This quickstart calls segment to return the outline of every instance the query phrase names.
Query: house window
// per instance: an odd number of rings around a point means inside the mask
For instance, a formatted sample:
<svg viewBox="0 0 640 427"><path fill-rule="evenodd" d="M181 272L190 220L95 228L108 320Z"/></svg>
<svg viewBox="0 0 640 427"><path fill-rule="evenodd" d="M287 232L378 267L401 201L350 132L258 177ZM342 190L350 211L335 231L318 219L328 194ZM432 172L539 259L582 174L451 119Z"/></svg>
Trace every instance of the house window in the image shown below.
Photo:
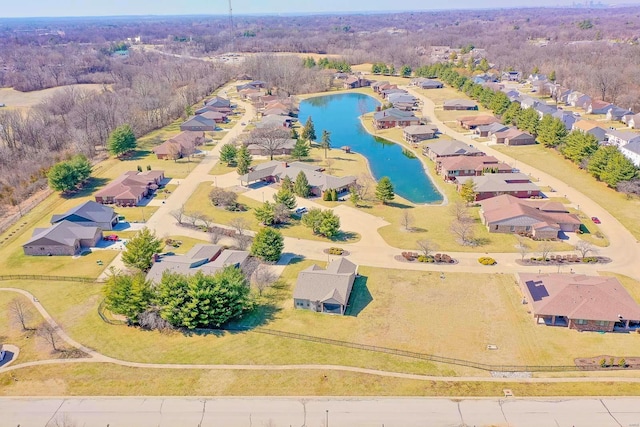
<svg viewBox="0 0 640 427"><path fill-rule="evenodd" d="M585 319L576 319L575 323L579 325L585 325L587 324L587 320Z"/></svg>
<svg viewBox="0 0 640 427"><path fill-rule="evenodd" d="M531 226L526 226L525 229L525 231L531 231Z"/></svg>
<svg viewBox="0 0 640 427"><path fill-rule="evenodd" d="M596 321L596 325L599 326L607 326L607 321Z"/></svg>
<svg viewBox="0 0 640 427"><path fill-rule="evenodd" d="M499 226L500 225L494 225L494 230L498 230Z"/></svg>
<svg viewBox="0 0 640 427"><path fill-rule="evenodd" d="M510 232L515 232L515 226L510 226Z"/></svg>

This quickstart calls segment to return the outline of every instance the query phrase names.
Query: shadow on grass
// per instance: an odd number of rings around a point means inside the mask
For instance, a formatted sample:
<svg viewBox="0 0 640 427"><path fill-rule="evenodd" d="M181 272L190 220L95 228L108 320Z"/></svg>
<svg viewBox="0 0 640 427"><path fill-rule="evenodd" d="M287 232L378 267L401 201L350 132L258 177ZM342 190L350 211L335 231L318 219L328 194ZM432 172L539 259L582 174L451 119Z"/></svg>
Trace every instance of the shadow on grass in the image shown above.
<svg viewBox="0 0 640 427"><path fill-rule="evenodd" d="M403 209L411 209L415 207L413 206L401 203L395 202L387 202L386 205L391 207Z"/></svg>
<svg viewBox="0 0 640 427"><path fill-rule="evenodd" d="M334 242L348 242L354 240L358 238L358 234L353 232L346 231L342 231L337 235L328 240L330 240Z"/></svg>
<svg viewBox="0 0 640 427"><path fill-rule="evenodd" d="M358 276L355 280L351 294L350 299L345 315L356 317L374 300L367 286L367 277L363 276Z"/></svg>
<svg viewBox="0 0 640 427"><path fill-rule="evenodd" d="M473 245L476 246L483 246L487 245L492 242L491 241L489 238L475 238L473 241Z"/></svg>
<svg viewBox="0 0 640 427"><path fill-rule="evenodd" d="M152 151L148 150L136 150L125 156L124 156L119 160L124 161L138 161L150 155Z"/></svg>
<svg viewBox="0 0 640 427"><path fill-rule="evenodd" d="M82 188L75 192L66 194L61 194L61 197L68 200L87 197L91 195L99 188L107 184L109 180L106 178L90 177L86 184Z"/></svg>

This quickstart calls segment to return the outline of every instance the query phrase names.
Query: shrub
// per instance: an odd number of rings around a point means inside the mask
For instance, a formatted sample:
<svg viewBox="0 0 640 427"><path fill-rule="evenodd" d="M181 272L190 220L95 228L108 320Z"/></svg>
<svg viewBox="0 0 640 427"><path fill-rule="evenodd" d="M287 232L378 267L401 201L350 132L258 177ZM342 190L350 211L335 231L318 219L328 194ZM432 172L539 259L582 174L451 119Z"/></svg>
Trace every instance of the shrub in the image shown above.
<svg viewBox="0 0 640 427"><path fill-rule="evenodd" d="M603 358L599 361L601 362L599 363L602 368L605 368L606 366L606 360L607 359Z"/></svg>
<svg viewBox="0 0 640 427"><path fill-rule="evenodd" d="M419 255L417 259L418 262L422 262L423 263L428 262L428 257L424 255Z"/></svg>
<svg viewBox="0 0 640 427"><path fill-rule="evenodd" d="M592 256L590 257L586 257L582 258L582 262L585 263L596 263L598 259L597 258L597 257Z"/></svg>
<svg viewBox="0 0 640 427"><path fill-rule="evenodd" d="M494 265L496 264L496 260L490 257L480 257L477 261L483 265Z"/></svg>
<svg viewBox="0 0 640 427"><path fill-rule="evenodd" d="M345 251L341 248L335 247L331 247L330 249L329 247L328 253L332 255L342 255L344 252Z"/></svg>
<svg viewBox="0 0 640 427"><path fill-rule="evenodd" d="M618 366L622 368L626 368L627 364L626 366L626 360L623 358L619 360L618 365Z"/></svg>

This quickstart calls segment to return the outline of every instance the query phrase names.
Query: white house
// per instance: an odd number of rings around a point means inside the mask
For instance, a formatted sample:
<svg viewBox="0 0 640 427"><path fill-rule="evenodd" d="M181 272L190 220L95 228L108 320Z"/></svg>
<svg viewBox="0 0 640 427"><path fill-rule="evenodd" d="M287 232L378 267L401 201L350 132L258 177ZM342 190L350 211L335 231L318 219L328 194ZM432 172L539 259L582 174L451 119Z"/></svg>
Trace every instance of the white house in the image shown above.
<svg viewBox="0 0 640 427"><path fill-rule="evenodd" d="M640 141L635 141L623 146L618 147L619 151L632 162L636 167L640 167Z"/></svg>

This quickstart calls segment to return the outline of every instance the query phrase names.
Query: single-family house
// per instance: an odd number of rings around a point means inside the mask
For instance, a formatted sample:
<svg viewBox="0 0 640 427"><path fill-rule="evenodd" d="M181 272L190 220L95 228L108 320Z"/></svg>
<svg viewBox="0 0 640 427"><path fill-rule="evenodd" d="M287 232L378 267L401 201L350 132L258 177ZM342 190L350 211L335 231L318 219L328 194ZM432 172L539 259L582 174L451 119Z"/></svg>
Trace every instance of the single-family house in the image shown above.
<svg viewBox="0 0 640 427"><path fill-rule="evenodd" d="M614 105L614 106L607 111L606 116L607 120L612 121L624 121L623 119L628 116L633 116L633 112L631 110L620 107Z"/></svg>
<svg viewBox="0 0 640 427"><path fill-rule="evenodd" d="M233 109L229 107L221 107L205 106L200 108L195 111L195 115L199 115L208 112L212 111L222 113L228 116L229 115L233 113Z"/></svg>
<svg viewBox="0 0 640 427"><path fill-rule="evenodd" d="M421 78L416 78L418 79L413 79L411 84L418 87L418 88L425 89L434 89L443 88L443 83L439 81L431 79Z"/></svg>
<svg viewBox="0 0 640 427"><path fill-rule="evenodd" d="M471 100L463 99L453 99L451 100L446 100L443 104L443 108L445 111L450 110L478 110L478 106L476 102Z"/></svg>
<svg viewBox="0 0 640 427"><path fill-rule="evenodd" d="M289 116L290 114L291 113L287 110L279 108L270 108L265 110L262 112L263 116L275 115L284 116Z"/></svg>
<svg viewBox="0 0 640 427"><path fill-rule="evenodd" d="M91 201L87 201L70 209L66 212L62 214L55 214L51 217L50 224L56 224L65 221L71 222L80 225L93 227L97 227L103 230L112 230L114 226L118 223L118 217L113 208Z"/></svg>
<svg viewBox="0 0 640 427"><path fill-rule="evenodd" d="M403 129L403 137L406 142L413 143L417 143L426 140L435 138L438 131L438 128L434 125L426 124L428 125L416 125L408 126Z"/></svg>
<svg viewBox="0 0 640 427"><path fill-rule="evenodd" d="M247 149L251 155L255 155L270 156L271 154L276 155L290 155L293 150L296 143L296 139L284 138L279 140L269 141L267 145L270 147L278 147L272 150L267 150L264 145L262 145L259 143L252 143L247 145Z"/></svg>
<svg viewBox="0 0 640 427"><path fill-rule="evenodd" d="M562 121L565 126L565 128L569 131L572 129L573 125L576 121L576 118L572 113L558 109L558 110L553 113L552 116L553 117L561 121Z"/></svg>
<svg viewBox="0 0 640 427"><path fill-rule="evenodd" d="M411 95L407 93L394 93L388 96L388 102L392 104L394 108L406 111L410 111L415 110L418 103L418 99Z"/></svg>
<svg viewBox="0 0 640 427"><path fill-rule="evenodd" d="M608 131L601 127L600 127L599 123L587 120L578 120L572 125L572 130L576 130L581 132L585 134L590 134L594 136L599 142L605 141L607 139L606 135Z"/></svg>
<svg viewBox="0 0 640 427"><path fill-rule="evenodd" d="M608 102L597 100L592 100L589 102L584 104L583 109L589 114L606 114L610 109L614 108L614 105Z"/></svg>
<svg viewBox="0 0 640 427"><path fill-rule="evenodd" d="M531 145L536 143L534 136L526 132L522 131L515 127L511 127L506 130L501 131L493 133L491 136L492 141L497 144L512 145Z"/></svg>
<svg viewBox="0 0 640 427"><path fill-rule="evenodd" d="M631 296L617 278L609 276L591 276L580 274L554 273L518 273L518 279L525 301L529 306L536 323L552 326L562 326L581 331L588 331L611 332L615 329L627 330L631 327L638 327L640 323L640 307Z"/></svg>
<svg viewBox="0 0 640 427"><path fill-rule="evenodd" d="M539 100L535 98L527 96L524 96L520 101L520 105L522 109L534 108L543 103Z"/></svg>
<svg viewBox="0 0 640 427"><path fill-rule="evenodd" d="M556 100L556 102L561 103L565 105L569 104L568 100L569 96L573 91L572 89L560 88L556 91L554 97Z"/></svg>
<svg viewBox="0 0 640 427"><path fill-rule="evenodd" d="M216 123L223 123L227 122L227 114L219 112L220 111L206 111L196 116L207 119L212 120Z"/></svg>
<svg viewBox="0 0 640 427"><path fill-rule="evenodd" d="M487 115L479 115L475 116L467 116L461 117L457 119L459 125L465 129L472 130L480 126L484 126L492 124L499 122L499 119L493 116Z"/></svg>
<svg viewBox="0 0 640 427"><path fill-rule="evenodd" d="M520 198L528 198L540 196L540 190L535 184L531 182L529 176L521 173L485 173L484 175L478 176L471 176L457 177L458 191L463 184L469 180L473 181L476 194L475 201L479 201L505 194Z"/></svg>
<svg viewBox="0 0 640 427"><path fill-rule="evenodd" d="M343 87L346 89L351 89L369 86L371 83L369 80L364 78L360 76L352 75L345 79L343 83Z"/></svg>
<svg viewBox="0 0 640 427"><path fill-rule="evenodd" d="M538 113L540 119L542 119L545 115L549 115L553 116L558 110L555 106L553 106L543 103L542 103L532 108Z"/></svg>
<svg viewBox="0 0 640 427"><path fill-rule="evenodd" d="M102 189L94 193L95 202L105 204L114 204L120 206L134 206L138 204L142 198L150 195L156 191L161 185L164 178L164 171L158 170L152 170L143 172L131 171L125 172L119 177L115 179Z"/></svg>
<svg viewBox="0 0 640 427"><path fill-rule="evenodd" d="M454 181L461 176L479 176L485 173L512 173L513 169L510 165L499 161L494 156L457 156L453 157L447 157L440 159L438 171L446 181Z"/></svg>
<svg viewBox="0 0 640 427"><path fill-rule="evenodd" d="M499 83L488 81L484 82L480 85L491 90L495 92L501 91L504 87L505 86Z"/></svg>
<svg viewBox="0 0 640 427"><path fill-rule="evenodd" d="M315 264L301 271L298 276L293 294L294 308L310 310L317 312L341 315L345 314L350 296L357 273L357 266L346 258L341 257L328 264L327 268L323 269Z"/></svg>
<svg viewBox="0 0 640 427"><path fill-rule="evenodd" d="M388 99L390 95L399 94L407 94L409 93L405 90L397 88L392 88L388 89L384 89L379 92L381 96L385 99Z"/></svg>
<svg viewBox="0 0 640 427"><path fill-rule="evenodd" d="M627 119L627 125L632 129L636 129L640 128L640 114L636 114Z"/></svg>
<svg viewBox="0 0 640 427"><path fill-rule="evenodd" d="M548 81L548 79L547 75L538 73L531 73L527 79L527 83L540 82L538 81L544 82Z"/></svg>
<svg viewBox="0 0 640 427"><path fill-rule="evenodd" d="M290 128L293 122L293 118L289 116L277 115L269 115L261 117L260 121L256 123L256 128L264 128L279 127Z"/></svg>
<svg viewBox="0 0 640 427"><path fill-rule="evenodd" d="M231 104L230 100L218 96L214 96L214 97L208 100L204 101L204 106L223 108L230 108Z"/></svg>
<svg viewBox="0 0 640 427"><path fill-rule="evenodd" d="M640 141L640 134L633 132L629 131L625 131L611 130L612 129L606 131L606 138L608 145L615 145L619 147L624 146L632 142Z"/></svg>
<svg viewBox="0 0 640 427"><path fill-rule="evenodd" d="M633 163L636 167L640 168L640 141L634 141L622 146L618 147L619 151Z"/></svg>
<svg viewBox="0 0 640 427"><path fill-rule="evenodd" d="M474 134L475 134L481 137L490 137L495 133L504 131L510 128L498 122L491 124L478 126L473 130Z"/></svg>
<svg viewBox="0 0 640 427"><path fill-rule="evenodd" d="M424 145L422 152L426 156L430 158L436 165L438 167L439 162L442 158L460 156L484 156L485 153L472 146L457 140L441 140Z"/></svg>
<svg viewBox="0 0 640 427"><path fill-rule="evenodd" d="M575 214L571 214L561 203L538 200L530 200L522 199L506 194L480 201L481 208L480 215L483 224L487 226L488 232L498 233L527 234L539 239L557 238L560 232L575 232L580 229L581 221Z"/></svg>
<svg viewBox="0 0 640 427"><path fill-rule="evenodd" d="M191 117L184 122L180 126L180 131L215 131L217 127L216 121L202 116L207 113L203 113Z"/></svg>
<svg viewBox="0 0 640 427"><path fill-rule="evenodd" d="M567 100L568 105L575 107L581 108L587 103L591 103L591 97L583 93L575 91L568 95Z"/></svg>
<svg viewBox="0 0 640 427"><path fill-rule="evenodd" d="M100 227L82 225L66 220L62 220L47 228L36 228L32 236L23 246L24 255L37 256L72 256L78 254L83 249L95 247L102 238L102 231Z"/></svg>
<svg viewBox="0 0 640 427"><path fill-rule="evenodd" d="M512 81L517 81L515 82L522 80L522 73L518 71L512 71L507 71L502 73L502 78L503 80Z"/></svg>
<svg viewBox="0 0 640 427"><path fill-rule="evenodd" d="M356 182L356 178L353 176L338 177L324 173L321 167L301 162L293 162L291 163L275 160L260 164L251 168L248 173L239 177L240 183L249 183L258 181L269 182L280 182L286 175L294 182L300 172L304 173L310 186L310 193L315 196L319 196L328 190L335 190L339 194L349 191L349 188Z"/></svg>
<svg viewBox="0 0 640 427"><path fill-rule="evenodd" d="M156 155L158 159L165 159L175 160L193 152L196 147L204 142L205 136L203 131L184 131L174 136L155 147L152 150Z"/></svg>
<svg viewBox="0 0 640 427"><path fill-rule="evenodd" d="M262 89L266 88L267 84L266 82L258 80L254 80L240 85L235 86L237 87L235 88L239 91L247 89Z"/></svg>
<svg viewBox="0 0 640 427"><path fill-rule="evenodd" d="M164 273L177 273L185 275L193 275L200 271L206 275L212 275L225 267L234 266L241 269L246 265L249 258L249 252L225 249L221 246L208 244L196 244L193 248L184 255L155 255L152 265L146 276L147 280L156 284L160 282Z"/></svg>
<svg viewBox="0 0 640 427"><path fill-rule="evenodd" d="M400 110L396 108L391 108L383 110L374 113L373 118L373 124L376 129L384 129L396 127L403 127L420 124L420 119L415 116L412 112Z"/></svg>
<svg viewBox="0 0 640 427"><path fill-rule="evenodd" d="M398 87L395 85L390 85L388 81L375 81L370 85L374 92L379 93L382 87L393 86Z"/></svg>

